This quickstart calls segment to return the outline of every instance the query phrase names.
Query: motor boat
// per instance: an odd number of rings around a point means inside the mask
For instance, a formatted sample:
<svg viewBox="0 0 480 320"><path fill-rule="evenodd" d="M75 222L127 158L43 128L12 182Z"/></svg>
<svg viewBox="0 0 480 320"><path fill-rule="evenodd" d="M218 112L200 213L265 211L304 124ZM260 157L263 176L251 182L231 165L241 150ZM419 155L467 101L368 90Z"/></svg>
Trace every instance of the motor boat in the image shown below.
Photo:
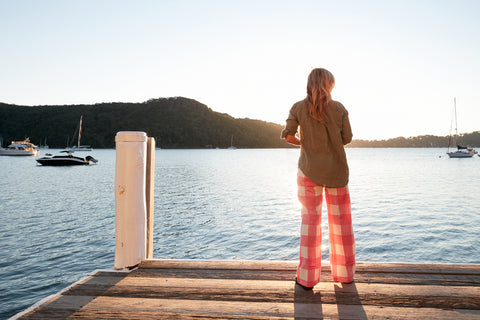
<svg viewBox="0 0 480 320"><path fill-rule="evenodd" d="M71 152L66 152L66 155L59 155L55 156L51 155L47 155L44 157L35 160L43 166L65 166L88 165L95 164L99 161L91 156L86 156L85 158L73 156Z"/></svg>
<svg viewBox="0 0 480 320"><path fill-rule="evenodd" d="M39 147L30 142L29 138L24 139L26 140L20 141L12 141L10 145L6 148L0 148L0 155L9 156L34 156L38 155L39 151Z"/></svg>

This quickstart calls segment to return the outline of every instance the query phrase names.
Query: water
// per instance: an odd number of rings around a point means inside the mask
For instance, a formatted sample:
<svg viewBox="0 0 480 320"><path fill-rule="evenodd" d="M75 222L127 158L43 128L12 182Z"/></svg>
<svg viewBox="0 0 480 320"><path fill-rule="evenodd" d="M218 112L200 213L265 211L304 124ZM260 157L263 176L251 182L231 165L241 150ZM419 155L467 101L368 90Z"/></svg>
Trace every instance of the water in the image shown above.
<svg viewBox="0 0 480 320"><path fill-rule="evenodd" d="M253 260L297 260L300 218L296 190L296 175L297 149L238 150L156 150L154 258ZM73 283L96 269L113 268L115 209L114 188L115 150L95 150L89 154L100 160L96 166L59 168L37 166L33 157L0 157L0 316L4 319ZM426 263L479 263L480 203L477 193L480 188L480 158L462 159L447 159L444 149L348 149L347 153L351 170L350 187L358 261ZM328 238L324 237L324 259L328 260ZM322 224L326 236L327 224L325 212Z"/></svg>

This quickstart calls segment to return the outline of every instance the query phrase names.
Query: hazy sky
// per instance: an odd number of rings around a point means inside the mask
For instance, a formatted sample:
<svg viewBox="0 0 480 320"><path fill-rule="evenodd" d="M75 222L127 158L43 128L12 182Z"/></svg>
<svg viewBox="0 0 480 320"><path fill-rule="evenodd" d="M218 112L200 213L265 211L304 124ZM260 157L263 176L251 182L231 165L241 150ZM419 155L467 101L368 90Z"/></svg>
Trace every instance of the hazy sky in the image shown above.
<svg viewBox="0 0 480 320"><path fill-rule="evenodd" d="M283 124L293 103L304 98L307 75L313 67L326 67L336 76L336 87L333 92L334 99L341 101L349 111L355 139L378 139L429 134L449 135L454 96L457 100L459 132L480 131L480 0L319 1L228 1L193 1L51 0L0 0L0 102L22 105L69 104L87 104L103 102L142 102L152 98L182 96L194 99L219 112Z"/></svg>

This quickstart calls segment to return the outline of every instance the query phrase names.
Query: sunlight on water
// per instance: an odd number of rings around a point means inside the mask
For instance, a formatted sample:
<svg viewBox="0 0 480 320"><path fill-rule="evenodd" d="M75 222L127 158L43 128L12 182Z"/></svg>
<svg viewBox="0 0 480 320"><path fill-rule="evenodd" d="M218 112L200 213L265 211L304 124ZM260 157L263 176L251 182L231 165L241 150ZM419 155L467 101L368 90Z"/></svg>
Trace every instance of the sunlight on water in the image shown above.
<svg viewBox="0 0 480 320"><path fill-rule="evenodd" d="M154 257L173 259L297 260L300 224L300 206L296 196L297 149L253 150L157 150L155 173L155 222ZM114 192L115 150L94 150L91 155L100 160L98 165L87 167L57 168L37 166L33 157L0 157L0 201L1 205L0 226L0 314L11 315L73 283L97 268L113 268L115 237L115 205ZM480 263L479 217L480 201L476 192L480 187L480 158L462 159L448 159L442 149L347 149L351 174L349 184L358 261L441 263ZM323 239L322 247L323 259L328 260L328 224L326 206L324 202L322 219Z"/></svg>
<svg viewBox="0 0 480 320"><path fill-rule="evenodd" d="M156 201L156 230L161 236L155 241L155 256L171 258L232 259L297 259L299 212L295 181L298 150L196 150L162 150L157 156L165 155L164 161L159 162L161 172L156 178L174 176L173 186L169 178L155 184L163 191ZM358 256L358 261L451 262L476 262L474 253L478 242L469 221L477 214L480 202L471 197L471 191L479 182L475 178L480 159L460 159L468 162L459 163L457 159L438 157L445 152L439 149L347 149L351 171L350 187ZM324 203L322 222L325 250L324 258L328 259L328 232L326 210ZM459 185L456 181L456 174L470 175L470 185ZM468 231L462 232L454 225L460 221ZM444 234L455 235L455 244L449 244L451 237L444 238ZM469 246L458 246L459 237ZM171 218L179 227L168 223ZM463 207L460 217L457 211Z"/></svg>

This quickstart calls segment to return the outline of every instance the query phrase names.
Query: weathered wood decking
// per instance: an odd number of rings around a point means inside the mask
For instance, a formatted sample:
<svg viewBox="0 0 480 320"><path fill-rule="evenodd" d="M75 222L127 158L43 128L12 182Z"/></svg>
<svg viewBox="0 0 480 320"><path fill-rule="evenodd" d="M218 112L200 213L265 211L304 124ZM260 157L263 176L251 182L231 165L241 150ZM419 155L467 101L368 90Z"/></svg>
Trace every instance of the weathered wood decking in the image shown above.
<svg viewBox="0 0 480 320"><path fill-rule="evenodd" d="M480 265L452 265L369 263L358 263L354 283L347 285L332 282L328 264L322 267L322 282L311 291L306 291L294 285L296 262L238 261L192 261L148 260L130 272L99 271L44 302L38 307L22 315L20 319L56 319L60 318L83 319L274 319L282 318L303 319L480 319Z"/></svg>

